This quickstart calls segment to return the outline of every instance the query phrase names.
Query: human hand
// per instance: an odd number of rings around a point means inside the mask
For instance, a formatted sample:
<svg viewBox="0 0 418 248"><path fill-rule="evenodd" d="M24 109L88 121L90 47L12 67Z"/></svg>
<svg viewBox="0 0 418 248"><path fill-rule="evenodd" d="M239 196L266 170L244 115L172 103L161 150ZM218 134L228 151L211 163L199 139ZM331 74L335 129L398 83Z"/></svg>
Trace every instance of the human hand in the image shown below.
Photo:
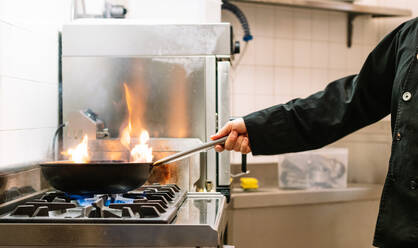
<svg viewBox="0 0 418 248"><path fill-rule="evenodd" d="M246 154L251 152L247 130L244 120L240 118L227 122L225 126L214 135L210 139L215 140L221 138L225 136L229 136L226 141L224 145L216 145L215 148L216 152L221 152L225 150L232 150Z"/></svg>

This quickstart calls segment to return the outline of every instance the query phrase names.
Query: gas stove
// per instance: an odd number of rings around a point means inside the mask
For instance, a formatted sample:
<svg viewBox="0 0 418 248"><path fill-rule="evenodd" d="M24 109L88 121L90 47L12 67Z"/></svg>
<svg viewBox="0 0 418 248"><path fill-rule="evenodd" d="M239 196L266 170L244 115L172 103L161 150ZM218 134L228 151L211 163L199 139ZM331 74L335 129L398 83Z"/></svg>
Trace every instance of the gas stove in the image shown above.
<svg viewBox="0 0 418 248"><path fill-rule="evenodd" d="M0 247L20 246L57 247L69 246L74 247L184 247L195 247L199 246L212 247L221 247L225 225L225 197L218 193L193 193L184 191L176 185L148 185L124 194L110 195L73 195L58 191L46 191L35 194L31 194L18 201L12 201L7 205L0 208Z"/></svg>
<svg viewBox="0 0 418 248"><path fill-rule="evenodd" d="M111 195L73 195L57 191L51 191L47 192L40 197L35 198L18 205L14 210L1 218L1 222L20 223L171 223L175 217L178 209L184 201L186 196L186 192L182 190L176 185L151 185L144 186L135 191L123 194Z"/></svg>

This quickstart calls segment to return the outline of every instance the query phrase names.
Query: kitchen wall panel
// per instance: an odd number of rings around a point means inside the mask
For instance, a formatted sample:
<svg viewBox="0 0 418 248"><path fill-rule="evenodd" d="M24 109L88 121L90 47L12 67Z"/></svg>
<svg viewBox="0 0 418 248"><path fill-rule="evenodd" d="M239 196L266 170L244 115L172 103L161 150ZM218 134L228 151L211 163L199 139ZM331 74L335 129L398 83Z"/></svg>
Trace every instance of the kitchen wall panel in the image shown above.
<svg viewBox="0 0 418 248"><path fill-rule="evenodd" d="M71 0L0 0L0 168L15 167L23 164L27 164L46 159L48 155L48 150L52 140L52 136L58 121L58 46L59 30L62 24L70 20Z"/></svg>
<svg viewBox="0 0 418 248"><path fill-rule="evenodd" d="M0 20L21 28L32 29L37 29L43 26L47 26L51 30L58 30L64 22L69 20L71 13L71 0L0 0Z"/></svg>
<svg viewBox="0 0 418 248"><path fill-rule="evenodd" d="M39 128L52 128L56 127L58 116L57 105L58 107L58 85L56 84L46 83L35 81L24 80L6 76L1 76L0 107L0 112L4 118L0 118L0 130L4 131L13 130L17 130Z"/></svg>
<svg viewBox="0 0 418 248"><path fill-rule="evenodd" d="M45 27L31 29L21 28L17 26L11 25L4 22L0 24L8 31L4 38L6 41L3 46L3 51L1 55L4 61L3 65L0 71L0 75L5 75L10 77L53 84L57 84L58 72L58 30L50 30Z"/></svg>
<svg viewBox="0 0 418 248"><path fill-rule="evenodd" d="M22 166L29 165L34 162L44 160L48 154L55 128L27 128L16 130L0 131L0 162L1 168L17 167Z"/></svg>
<svg viewBox="0 0 418 248"><path fill-rule="evenodd" d="M346 29L347 23L346 14L336 12L298 9L285 7L240 3L236 4L243 10L249 21L251 29L254 35L254 40L249 42L248 48L238 66L235 65L232 97L233 116L241 116L263 108L269 103L273 101L272 105L286 102L291 99L298 97L305 97L324 88L329 82L345 76L358 73L363 63L370 52L385 35L397 26L409 18L372 18L368 16L360 16L355 19L354 23L353 44L351 48L346 47ZM378 134L386 138L377 145L371 142L371 151L386 150L385 156L374 156L371 162L368 154L352 150L351 152L358 155L350 155L351 159L356 162L355 168L363 162L378 167L377 171L371 168L367 171L374 174L367 178L357 174L356 168L349 180L379 183L383 181L389 156L390 140L390 131ZM418 14L418 0L356 0L358 4L371 4L411 9L414 13L412 18ZM381 124L377 124L364 130L360 136L362 149L367 149L368 145L367 136L381 131L381 126L389 127L389 117ZM242 38L243 33L234 16L223 10L223 21L230 21L234 26L234 30L238 39ZM260 163L277 162L277 156L249 156L249 162ZM336 145L343 144L352 148L352 140L359 142L358 134L347 138ZM241 155L232 153L232 162L240 163ZM264 81L273 77L274 87Z"/></svg>

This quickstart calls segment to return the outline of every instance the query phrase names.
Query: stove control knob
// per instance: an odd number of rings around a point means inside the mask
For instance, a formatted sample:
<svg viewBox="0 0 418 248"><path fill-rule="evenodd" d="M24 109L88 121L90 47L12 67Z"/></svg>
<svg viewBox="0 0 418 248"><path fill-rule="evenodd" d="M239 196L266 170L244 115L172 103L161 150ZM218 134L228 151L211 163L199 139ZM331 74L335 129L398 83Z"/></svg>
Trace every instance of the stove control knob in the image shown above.
<svg viewBox="0 0 418 248"><path fill-rule="evenodd" d="M233 53L235 54L239 54L240 52L240 41L235 41L234 46Z"/></svg>

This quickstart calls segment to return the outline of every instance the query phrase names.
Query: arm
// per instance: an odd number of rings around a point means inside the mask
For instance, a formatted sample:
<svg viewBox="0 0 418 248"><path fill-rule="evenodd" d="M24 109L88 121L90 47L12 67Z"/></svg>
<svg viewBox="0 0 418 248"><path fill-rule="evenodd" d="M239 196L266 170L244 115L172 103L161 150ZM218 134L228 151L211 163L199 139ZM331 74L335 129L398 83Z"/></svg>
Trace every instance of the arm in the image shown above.
<svg viewBox="0 0 418 248"><path fill-rule="evenodd" d="M346 77L332 82L323 90L304 99L295 99L285 104L274 106L245 116L244 120L252 150L254 155L263 154L267 155L315 149L331 143L354 131L379 120L390 113L392 88L396 70L398 35L400 27L384 38L374 50L370 53L359 74Z"/></svg>
<svg viewBox="0 0 418 248"><path fill-rule="evenodd" d="M315 149L331 143L354 131L379 120L390 113L392 89L397 67L397 53L399 34L404 24L386 36L369 55L359 74L346 77L332 82L323 90L304 99L295 99L285 104L277 105L248 115L243 118L226 124L212 139L217 139L228 134L230 136L224 146L216 146L218 152L224 149L248 152L252 151L254 155L267 155Z"/></svg>

